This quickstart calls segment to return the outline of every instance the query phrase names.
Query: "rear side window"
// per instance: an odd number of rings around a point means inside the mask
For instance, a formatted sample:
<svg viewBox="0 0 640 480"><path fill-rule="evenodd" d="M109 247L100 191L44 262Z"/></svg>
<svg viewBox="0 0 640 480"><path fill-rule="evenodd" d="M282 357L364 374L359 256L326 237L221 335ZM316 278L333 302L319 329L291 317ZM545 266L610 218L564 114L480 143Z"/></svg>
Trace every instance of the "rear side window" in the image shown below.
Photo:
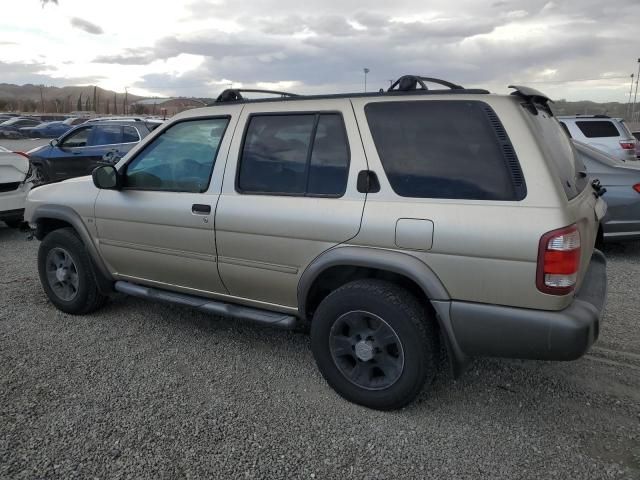
<svg viewBox="0 0 640 480"><path fill-rule="evenodd" d="M345 193L348 173L349 152L345 128L341 115L331 113L324 114L256 115L251 117L246 133L241 157L237 185L240 192L247 193L258 193L308 196L339 196Z"/></svg>
<svg viewBox="0 0 640 480"><path fill-rule="evenodd" d="M483 101L411 101L370 103L364 108L374 142L391 187L399 195L406 197L485 200L521 200L527 194L524 179L515 152L499 119L493 110Z"/></svg>
<svg viewBox="0 0 640 480"><path fill-rule="evenodd" d="M583 134L588 138L616 137L620 137L620 133L614 124L610 121L602 120L604 121L576 121L576 124Z"/></svg>
<svg viewBox="0 0 640 480"><path fill-rule="evenodd" d="M139 141L140 137L138 131L134 127L128 126L124 126L123 129L123 143L134 143Z"/></svg>

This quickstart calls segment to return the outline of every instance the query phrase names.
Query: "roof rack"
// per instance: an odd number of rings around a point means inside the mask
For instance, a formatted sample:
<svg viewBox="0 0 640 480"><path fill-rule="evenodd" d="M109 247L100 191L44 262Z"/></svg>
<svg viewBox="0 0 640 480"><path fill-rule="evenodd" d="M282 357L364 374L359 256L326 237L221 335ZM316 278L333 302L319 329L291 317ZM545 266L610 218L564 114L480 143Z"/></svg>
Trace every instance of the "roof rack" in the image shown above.
<svg viewBox="0 0 640 480"><path fill-rule="evenodd" d="M253 89L226 89L217 97L214 103L222 103L238 101L245 100L241 93L263 93L275 95L279 95L283 98L288 97L296 97L300 95L287 92L277 91L273 90Z"/></svg>
<svg viewBox="0 0 640 480"><path fill-rule="evenodd" d="M422 90L429 90L425 83L426 82L439 84L447 87L452 90L461 90L465 89L461 86L441 79L427 77L423 77L415 75L404 75L397 80L388 88L387 92L398 91L404 92L408 91L417 90L419 84Z"/></svg>

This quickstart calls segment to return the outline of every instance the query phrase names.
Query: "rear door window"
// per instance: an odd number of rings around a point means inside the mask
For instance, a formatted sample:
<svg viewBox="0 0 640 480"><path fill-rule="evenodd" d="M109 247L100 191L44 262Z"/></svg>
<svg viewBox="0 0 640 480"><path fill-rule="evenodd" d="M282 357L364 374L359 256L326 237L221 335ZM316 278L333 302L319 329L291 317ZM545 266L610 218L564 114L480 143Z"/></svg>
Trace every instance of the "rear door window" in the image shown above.
<svg viewBox="0 0 640 480"><path fill-rule="evenodd" d="M122 127L118 125L101 125L93 128L93 132L89 141L89 145L92 146L113 145L122 143Z"/></svg>
<svg viewBox="0 0 640 480"><path fill-rule="evenodd" d="M576 121L576 124L583 134L588 138L620 137L620 133L612 121L605 120L600 121Z"/></svg>
<svg viewBox="0 0 640 480"><path fill-rule="evenodd" d="M364 108L373 139L387 177L393 189L398 195L406 197L485 200L521 200L527 194L524 179L514 150L498 117L486 103L477 101L407 101L370 103Z"/></svg>
<svg viewBox="0 0 640 480"><path fill-rule="evenodd" d="M237 184L238 190L243 193L278 194L305 196L341 196L346 189L349 159L349 151L344 123L341 115L332 113L290 114L289 115L259 114L250 118L246 133L240 161Z"/></svg>

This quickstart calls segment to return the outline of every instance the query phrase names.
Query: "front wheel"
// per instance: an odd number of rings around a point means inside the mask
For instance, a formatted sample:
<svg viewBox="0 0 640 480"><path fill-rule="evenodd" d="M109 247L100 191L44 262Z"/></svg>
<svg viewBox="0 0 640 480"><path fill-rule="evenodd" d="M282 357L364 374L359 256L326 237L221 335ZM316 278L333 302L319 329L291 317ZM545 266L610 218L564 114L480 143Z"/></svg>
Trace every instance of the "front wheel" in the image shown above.
<svg viewBox="0 0 640 480"><path fill-rule="evenodd" d="M104 304L107 298L99 292L93 271L90 257L84 245L72 228L63 228L49 233L41 242L38 253L38 267L41 284L50 300L58 309L71 314L85 314L96 310Z"/></svg>
<svg viewBox="0 0 640 480"><path fill-rule="evenodd" d="M329 384L342 396L348 400L370 408L388 410L400 408L414 400L427 380L432 380L435 376L437 365L437 337L432 320L418 300L407 291L393 284L377 280L359 280L344 285L330 294L322 301L314 315L311 327L312 350L320 371Z"/></svg>

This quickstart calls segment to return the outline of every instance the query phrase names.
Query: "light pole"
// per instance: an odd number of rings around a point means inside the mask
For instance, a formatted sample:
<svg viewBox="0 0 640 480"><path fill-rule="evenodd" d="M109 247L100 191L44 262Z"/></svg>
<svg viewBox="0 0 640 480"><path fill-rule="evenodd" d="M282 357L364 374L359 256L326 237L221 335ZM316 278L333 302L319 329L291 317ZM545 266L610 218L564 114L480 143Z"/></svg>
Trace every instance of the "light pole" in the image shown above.
<svg viewBox="0 0 640 480"><path fill-rule="evenodd" d="M637 96L638 90L638 82L640 79L640 58L638 58L638 73L636 77L636 84L634 96L634 100L631 119L633 120L631 121L635 121L636 105Z"/></svg>
<svg viewBox="0 0 640 480"><path fill-rule="evenodd" d="M630 75L631 81L630 86L629 97L626 112L627 119L630 121L632 120L630 115L631 111L631 105L632 107L631 99L632 95L633 87L634 74L633 73Z"/></svg>
<svg viewBox="0 0 640 480"><path fill-rule="evenodd" d="M367 75L370 71L370 69L369 68L365 68L363 69L364 73L364 91L367 92Z"/></svg>

